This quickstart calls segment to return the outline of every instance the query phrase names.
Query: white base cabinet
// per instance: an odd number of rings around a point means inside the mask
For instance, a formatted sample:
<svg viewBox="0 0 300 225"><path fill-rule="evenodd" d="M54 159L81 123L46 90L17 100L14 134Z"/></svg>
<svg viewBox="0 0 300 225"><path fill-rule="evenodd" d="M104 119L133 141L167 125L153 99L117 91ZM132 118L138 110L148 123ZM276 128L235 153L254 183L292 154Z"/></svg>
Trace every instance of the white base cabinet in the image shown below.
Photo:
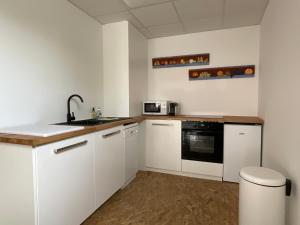
<svg viewBox="0 0 300 225"><path fill-rule="evenodd" d="M134 125L129 127L124 130L125 142L125 186L132 181L135 177L138 170L139 147L139 128L138 123Z"/></svg>
<svg viewBox="0 0 300 225"><path fill-rule="evenodd" d="M248 166L260 166L261 158L261 135L262 125L241 125L237 124L233 125L225 124L224 127L224 173L223 180L231 182L239 182L239 172L241 168Z"/></svg>
<svg viewBox="0 0 300 225"><path fill-rule="evenodd" d="M94 141L91 135L87 135L40 147L34 152L36 159L37 196L37 215L39 225L72 225L81 224L94 210L94 178L93 155Z"/></svg>
<svg viewBox="0 0 300 225"><path fill-rule="evenodd" d="M181 121L169 120L147 120L146 123L146 159L146 167L168 170L181 171Z"/></svg>
<svg viewBox="0 0 300 225"><path fill-rule="evenodd" d="M79 225L95 211L100 206L124 185L124 166L125 162L124 143L123 126L110 129L61 141L35 148L17 145L0 143L0 175L1 179L0 192L0 224L15 225Z"/></svg>
<svg viewBox="0 0 300 225"><path fill-rule="evenodd" d="M96 200L96 209L100 206L107 200L117 191L123 186L124 182L124 172L125 168L124 163L125 159L124 150L124 144L122 131L123 127L114 128L95 133L96 142L95 155L95 182L96 190L95 194Z"/></svg>

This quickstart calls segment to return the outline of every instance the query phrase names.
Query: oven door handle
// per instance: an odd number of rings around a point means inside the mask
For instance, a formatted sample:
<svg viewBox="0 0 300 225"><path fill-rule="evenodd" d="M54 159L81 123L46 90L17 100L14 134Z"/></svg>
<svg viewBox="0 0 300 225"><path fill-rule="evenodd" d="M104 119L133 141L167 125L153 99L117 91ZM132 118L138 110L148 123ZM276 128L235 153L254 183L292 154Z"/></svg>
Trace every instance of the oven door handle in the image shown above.
<svg viewBox="0 0 300 225"><path fill-rule="evenodd" d="M215 131L210 131L206 130L206 131L201 130L189 129L182 129L182 132L189 133L205 134L217 134L221 133L221 131L217 131L213 130Z"/></svg>

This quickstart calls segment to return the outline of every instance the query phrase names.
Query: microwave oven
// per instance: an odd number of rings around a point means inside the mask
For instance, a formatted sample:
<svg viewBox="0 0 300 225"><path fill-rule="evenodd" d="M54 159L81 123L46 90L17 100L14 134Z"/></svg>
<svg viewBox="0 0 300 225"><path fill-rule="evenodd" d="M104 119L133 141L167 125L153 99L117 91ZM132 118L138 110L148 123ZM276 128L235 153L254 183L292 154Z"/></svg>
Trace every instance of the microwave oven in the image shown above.
<svg viewBox="0 0 300 225"><path fill-rule="evenodd" d="M147 101L143 102L143 114L146 115L170 115L174 116L176 115L177 103L169 101L160 101L156 100L154 101Z"/></svg>

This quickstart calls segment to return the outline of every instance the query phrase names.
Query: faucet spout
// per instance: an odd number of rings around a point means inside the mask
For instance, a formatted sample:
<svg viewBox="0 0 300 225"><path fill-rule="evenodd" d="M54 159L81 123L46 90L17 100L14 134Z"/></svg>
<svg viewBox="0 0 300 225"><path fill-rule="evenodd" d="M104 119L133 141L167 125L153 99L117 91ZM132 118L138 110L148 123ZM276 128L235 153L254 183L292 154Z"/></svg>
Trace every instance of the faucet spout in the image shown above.
<svg viewBox="0 0 300 225"><path fill-rule="evenodd" d="M78 94L74 94L72 95L68 98L67 105L67 111L68 109L67 116L67 122L70 123L73 121L71 120L75 120L75 117L73 112L71 116L70 103L70 102L73 97L76 97L80 99L82 103L84 102L83 98L79 95Z"/></svg>

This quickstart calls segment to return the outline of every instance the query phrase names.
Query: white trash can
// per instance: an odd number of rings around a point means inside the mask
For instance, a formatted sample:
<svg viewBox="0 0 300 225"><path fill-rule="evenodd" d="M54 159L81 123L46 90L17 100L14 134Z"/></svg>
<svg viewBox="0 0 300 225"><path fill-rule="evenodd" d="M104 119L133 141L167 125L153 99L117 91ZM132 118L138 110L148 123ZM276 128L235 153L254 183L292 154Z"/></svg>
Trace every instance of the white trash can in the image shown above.
<svg viewBox="0 0 300 225"><path fill-rule="evenodd" d="M285 225L285 210L286 178L280 173L270 169L261 167L244 167L240 172L239 204L239 225Z"/></svg>

